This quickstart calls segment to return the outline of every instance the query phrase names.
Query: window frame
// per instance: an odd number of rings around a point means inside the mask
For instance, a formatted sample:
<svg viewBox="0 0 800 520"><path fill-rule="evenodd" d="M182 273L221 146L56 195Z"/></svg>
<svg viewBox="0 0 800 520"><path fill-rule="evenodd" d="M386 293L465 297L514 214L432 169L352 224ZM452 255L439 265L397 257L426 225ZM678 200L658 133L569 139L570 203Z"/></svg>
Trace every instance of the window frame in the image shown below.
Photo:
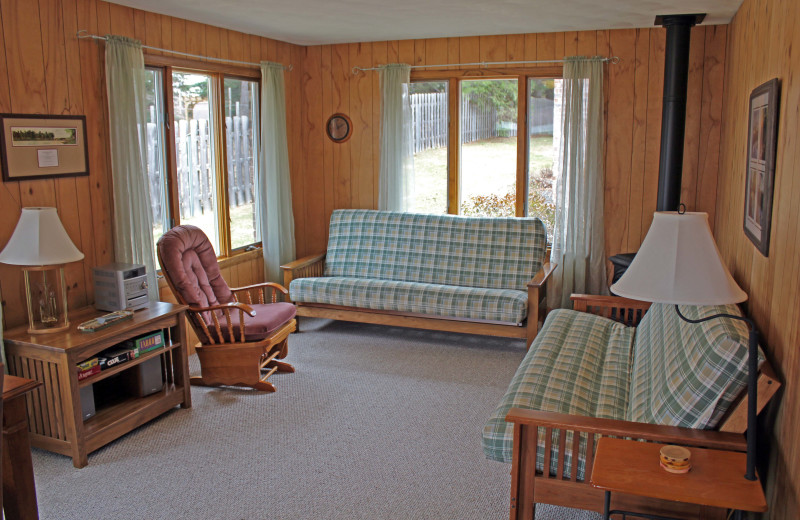
<svg viewBox="0 0 800 520"><path fill-rule="evenodd" d="M167 206L169 210L169 221L170 228L180 224L180 204L178 192L177 160L175 146L175 124L172 79L173 72L184 72L208 75L211 79L211 86L209 94L212 118L215 176L217 195L217 228L219 245L218 258L227 258L239 255L262 247L262 240L235 248L231 248L230 211L228 185L226 129L224 111L224 80L228 78L256 82L259 95L261 88L261 74L259 68L209 62L187 58L173 58L160 55L144 54L145 68L159 70L163 74L162 91L164 112L162 116L165 126L164 144L166 159L166 171ZM259 119L256 131L259 137L261 132ZM260 140L256 151L260 150Z"/></svg>
<svg viewBox="0 0 800 520"><path fill-rule="evenodd" d="M563 78L563 66L550 66L546 67L467 70L450 70L436 71L411 69L410 82L441 81L448 81L448 117L447 214L460 215L461 190L460 162L461 158L460 133L461 114L460 110L461 80L498 79L518 79L518 89L516 188L515 217L525 217L528 212L528 191L529 187L528 176L530 139L528 137L528 87L530 79L556 79Z"/></svg>

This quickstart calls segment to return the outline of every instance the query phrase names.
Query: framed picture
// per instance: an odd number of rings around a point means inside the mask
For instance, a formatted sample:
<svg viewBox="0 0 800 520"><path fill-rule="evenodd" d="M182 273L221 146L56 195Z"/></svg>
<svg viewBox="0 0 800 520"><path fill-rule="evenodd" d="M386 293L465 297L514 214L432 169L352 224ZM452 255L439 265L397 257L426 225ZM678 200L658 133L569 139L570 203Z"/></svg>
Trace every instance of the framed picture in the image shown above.
<svg viewBox="0 0 800 520"><path fill-rule="evenodd" d="M773 198L773 192L776 156L778 121L779 83L777 78L769 81L754 89L750 96L745 194L744 215L743 227L745 233L763 255L768 257Z"/></svg>
<svg viewBox="0 0 800 520"><path fill-rule="evenodd" d="M4 181L14 181L54 177L88 175L88 151L85 128L85 116L42 115L30 114L0 114L0 155L2 155L2 172Z"/></svg>

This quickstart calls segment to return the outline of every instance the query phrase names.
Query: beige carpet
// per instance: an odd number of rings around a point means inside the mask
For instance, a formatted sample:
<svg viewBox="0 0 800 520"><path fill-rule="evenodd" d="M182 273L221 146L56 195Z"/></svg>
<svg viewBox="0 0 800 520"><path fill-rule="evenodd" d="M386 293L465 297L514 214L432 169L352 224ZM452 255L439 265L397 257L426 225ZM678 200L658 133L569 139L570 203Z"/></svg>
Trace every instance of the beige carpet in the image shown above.
<svg viewBox="0 0 800 520"><path fill-rule="evenodd" d="M193 409L173 411L90 455L88 468L74 469L69 458L34 449L34 466L41 519L194 519L464 519L487 520L508 518L509 466L484 459L479 438L482 424L500 398L525 352L522 341L305 319L301 333L291 336L288 360L298 368L296 374L277 374L271 379L279 389L274 395L242 390L193 387ZM598 514L539 505L537 519L595 520Z"/></svg>

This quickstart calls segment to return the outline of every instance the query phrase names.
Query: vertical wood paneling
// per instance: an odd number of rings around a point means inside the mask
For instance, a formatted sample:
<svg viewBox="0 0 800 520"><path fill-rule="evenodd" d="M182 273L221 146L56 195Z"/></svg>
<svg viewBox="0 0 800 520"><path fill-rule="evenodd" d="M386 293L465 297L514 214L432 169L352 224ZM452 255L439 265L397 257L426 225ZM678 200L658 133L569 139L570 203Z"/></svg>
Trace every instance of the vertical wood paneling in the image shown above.
<svg viewBox="0 0 800 520"><path fill-rule="evenodd" d="M324 246L325 240L325 200L325 181L323 143L324 136L321 92L323 84L321 76L317 72L321 67L321 46L305 47L304 70L302 84L303 102L302 106L303 124L304 130L302 147L304 151L306 179L308 185L317 188L304 191L305 199L306 215L309 221L306 233L306 249L310 252Z"/></svg>
<svg viewBox="0 0 800 520"><path fill-rule="evenodd" d="M631 162L633 142L634 100L634 87L636 30L610 31L609 55L620 56L620 63L607 68L608 86L608 111L606 121L607 128L618 130L613 132L608 131L605 170L605 196L604 201L606 250L619 252L628 251L628 240L626 226L619 225L629 220L629 200L632 169Z"/></svg>
<svg viewBox="0 0 800 520"><path fill-rule="evenodd" d="M629 217L627 224L628 239L627 244L627 251L634 251L638 249L642 239L642 198L644 190L645 164L645 156L647 137L648 82L650 67L649 59L650 51L650 29L636 29L635 48L633 96L632 146L630 176Z"/></svg>
<svg viewBox="0 0 800 520"><path fill-rule="evenodd" d="M350 86L351 68L349 58L349 51L347 45L337 44L332 47L331 55L332 81L332 113L350 113ZM351 208L351 166L351 142L349 140L343 143L333 144L333 160L331 173L334 177L334 208ZM329 117L328 113L323 115ZM399 44L397 48L399 53Z"/></svg>
<svg viewBox="0 0 800 520"><path fill-rule="evenodd" d="M722 122L721 131L711 127L703 140L721 139L717 188L715 235L721 252L738 282L749 294L748 311L766 337L764 343L782 375L785 387L782 400L765 421L768 433L761 442L769 447L769 471L765 477L770 519L792 519L800 517L800 445L797 441L797 429L800 424L800 393L797 388L800 377L800 356L797 351L800 338L800 245L800 177L797 167L800 156L800 52L800 4L792 0L745 0L727 30L716 34L707 34L706 46L720 49L719 38L727 36L727 55L723 65L719 60L720 52L715 50L713 61L705 63L708 73L725 76L721 117L714 113L720 102L710 105L712 123L718 116ZM764 82L777 77L781 82L777 152L769 257L760 254L742 231L742 222L746 166L749 96L753 89Z"/></svg>

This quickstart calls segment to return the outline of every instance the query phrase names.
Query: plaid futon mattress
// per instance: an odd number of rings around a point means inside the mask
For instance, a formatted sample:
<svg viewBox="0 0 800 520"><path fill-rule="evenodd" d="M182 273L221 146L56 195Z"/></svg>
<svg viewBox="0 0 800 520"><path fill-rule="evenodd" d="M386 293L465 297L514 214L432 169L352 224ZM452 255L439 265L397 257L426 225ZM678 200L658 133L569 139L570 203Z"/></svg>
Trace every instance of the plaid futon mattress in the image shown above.
<svg viewBox="0 0 800 520"><path fill-rule="evenodd" d="M295 301L306 303L319 303L376 310L385 310L445 317L496 321L520 324L527 316L527 291L466 287L365 278L341 277L319 277L294 279L290 286L290 297Z"/></svg>
<svg viewBox="0 0 800 520"><path fill-rule="evenodd" d="M513 424L505 422L505 416L512 407L613 419L624 419L628 403L630 357L635 329L602 317L575 311L562 309L551 312L513 378L507 392L483 428L483 449L488 458L503 462L512 462ZM540 429L537 468L543 471L544 429ZM572 459L572 441L570 433L567 437L566 460L570 469ZM582 480L584 472L584 455L579 455L578 478ZM558 445L557 432L554 432L554 445ZM550 466L555 472L555 458ZM565 477L569 477L569 471L565 471ZM581 446L585 449L585 438Z"/></svg>

